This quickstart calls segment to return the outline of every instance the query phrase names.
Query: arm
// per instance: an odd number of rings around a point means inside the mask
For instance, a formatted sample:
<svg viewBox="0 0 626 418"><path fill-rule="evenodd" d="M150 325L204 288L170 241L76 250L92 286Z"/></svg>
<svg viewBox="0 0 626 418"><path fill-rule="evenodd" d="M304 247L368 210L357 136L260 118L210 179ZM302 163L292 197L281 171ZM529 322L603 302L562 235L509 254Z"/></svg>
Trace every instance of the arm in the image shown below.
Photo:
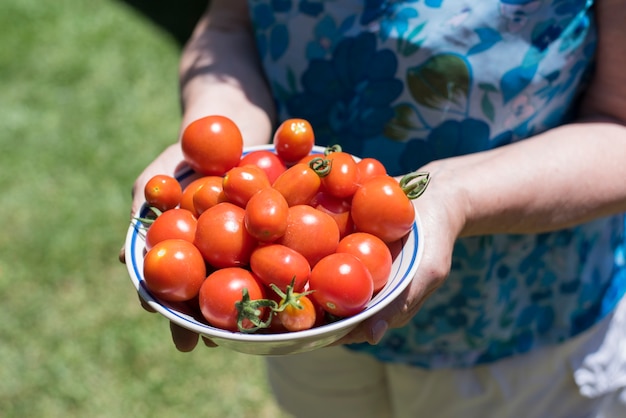
<svg viewBox="0 0 626 418"><path fill-rule="evenodd" d="M458 237L502 233L535 233L567 227L602 216L626 211L626 63L626 11L621 0L605 0L596 3L599 28L599 43L596 74L584 98L579 121L549 131L530 139L489 151L432 162L421 169L431 172L431 181L425 194L414 202L421 217L427 245L418 275L401 298L386 310L367 321L342 341L378 341L388 327L401 326L418 310L423 300L440 286L449 273L453 244Z"/></svg>
<svg viewBox="0 0 626 418"><path fill-rule="evenodd" d="M217 114L230 117L240 128L246 145L266 143L270 141L275 116L272 99L258 62L248 13L246 0L211 0L211 5L200 20L183 51L180 63L180 84L181 104L183 112L180 134L193 121L203 116ZM179 143L175 143L167 148L142 172L134 183L131 216L139 209L143 201L143 189L146 182L154 175L160 173L174 174L184 160ZM172 338L179 351L189 351L196 347L199 335L170 323ZM145 310L151 309L140 298ZM213 346L213 342L204 339L206 345ZM119 259L124 262L123 248Z"/></svg>
<svg viewBox="0 0 626 418"><path fill-rule="evenodd" d="M209 114L219 114L231 118L241 128L246 145L268 143L271 137L273 123L275 118L273 106L273 101L257 58L255 43L249 18L247 2L243 0L213 0L209 9L200 20L190 40L184 49L180 64L180 85L183 114L182 129L192 121Z"/></svg>
<svg viewBox="0 0 626 418"><path fill-rule="evenodd" d="M566 227L602 216L626 210L626 71L626 30L622 27L626 19L626 11L619 0L596 2L599 27L599 41L596 74L584 98L581 110L582 119L578 122L557 128L520 143L486 152L432 163L428 168L436 177L442 175L452 182L462 174L464 181L456 185L467 209L463 215L461 235L474 235L498 233L534 233Z"/></svg>
<svg viewBox="0 0 626 418"><path fill-rule="evenodd" d="M273 101L257 59L252 31L248 15L246 0L213 0L210 6L199 21L193 34L183 51L179 67L181 103L183 113L179 139L186 126L198 118L212 114L224 115L232 119L241 129L246 146L270 142L274 117ZM131 213L135 213L140 207L143 200L143 187L149 178L158 173L174 174L183 161L181 146L177 143L168 147L140 174L133 186L133 200Z"/></svg>

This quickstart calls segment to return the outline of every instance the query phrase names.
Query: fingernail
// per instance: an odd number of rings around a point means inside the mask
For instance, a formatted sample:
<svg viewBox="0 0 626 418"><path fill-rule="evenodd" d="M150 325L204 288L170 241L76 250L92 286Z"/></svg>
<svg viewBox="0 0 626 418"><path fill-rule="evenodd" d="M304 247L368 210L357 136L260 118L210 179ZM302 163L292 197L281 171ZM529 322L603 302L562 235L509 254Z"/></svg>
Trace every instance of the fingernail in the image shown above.
<svg viewBox="0 0 626 418"><path fill-rule="evenodd" d="M372 328L371 328L373 344L374 345L378 344L383 337L386 332L388 328L388 325L386 321L382 320L381 320L377 322L376 322Z"/></svg>

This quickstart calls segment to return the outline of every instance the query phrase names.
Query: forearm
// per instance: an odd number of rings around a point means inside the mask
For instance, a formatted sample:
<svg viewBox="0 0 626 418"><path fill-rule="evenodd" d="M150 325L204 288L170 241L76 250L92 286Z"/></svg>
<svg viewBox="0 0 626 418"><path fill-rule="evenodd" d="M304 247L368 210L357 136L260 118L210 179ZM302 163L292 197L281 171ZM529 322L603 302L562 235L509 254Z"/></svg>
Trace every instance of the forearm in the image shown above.
<svg viewBox="0 0 626 418"><path fill-rule="evenodd" d="M182 129L198 118L211 114L219 114L232 118L242 131L246 145L266 143L270 140L273 123L275 118L272 99L257 58L254 41L249 22L246 1L214 0L209 11L201 19L190 40L184 49L180 64L180 88L183 111Z"/></svg>
<svg viewBox="0 0 626 418"><path fill-rule="evenodd" d="M438 183L447 190L436 192L453 199L455 207L463 208L456 222L461 236L501 233L536 233L567 227L599 217L626 210L626 128L621 124L610 122L581 122L560 127L546 132L534 138L490 151L434 162L424 168L432 172L431 188L436 189Z"/></svg>

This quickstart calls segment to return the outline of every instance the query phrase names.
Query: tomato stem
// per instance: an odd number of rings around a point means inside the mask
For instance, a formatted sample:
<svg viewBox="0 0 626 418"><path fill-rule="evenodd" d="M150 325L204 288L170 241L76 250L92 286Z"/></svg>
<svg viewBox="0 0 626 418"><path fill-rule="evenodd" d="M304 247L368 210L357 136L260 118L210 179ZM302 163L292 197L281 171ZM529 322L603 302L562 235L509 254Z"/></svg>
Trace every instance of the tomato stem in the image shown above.
<svg viewBox="0 0 626 418"><path fill-rule="evenodd" d="M402 177L399 184L408 198L412 200L418 198L423 194L427 187L430 181L430 172L421 172L417 171L415 172L409 173Z"/></svg>
<svg viewBox="0 0 626 418"><path fill-rule="evenodd" d="M162 211L155 207L150 207L149 209L154 213L155 217L156 218L140 217L135 217L134 219L144 224L146 224L151 225L155 220L157 218L162 214Z"/></svg>
<svg viewBox="0 0 626 418"><path fill-rule="evenodd" d="M342 151L342 147L338 144L334 144L336 145L332 145L325 148L324 155L327 156L334 152L340 152Z"/></svg>
<svg viewBox="0 0 626 418"><path fill-rule="evenodd" d="M301 297L313 293L312 290L300 293L294 292L293 286L294 286L296 277L294 276L290 284L286 286L286 288L284 292L277 286L273 283L270 284L270 286L278 295L281 299L276 308L271 308L273 312L277 313L283 311L286 307L290 305L298 309L303 309L302 305L297 301Z"/></svg>
<svg viewBox="0 0 626 418"><path fill-rule="evenodd" d="M319 177L323 177L327 176L330 172L332 167L332 159L328 159L320 157L316 157L309 162L309 166L317 173ZM326 157L335 152L341 152L342 150L341 146L337 144L326 147L323 154Z"/></svg>
<svg viewBox="0 0 626 418"><path fill-rule="evenodd" d="M325 177L330 173L332 165L332 160L324 159L326 158L317 157L312 159L309 163L309 167L320 177Z"/></svg>
<svg viewBox="0 0 626 418"><path fill-rule="evenodd" d="M268 317L265 321L261 317L263 313L262 308L267 307L273 310L277 307L277 303L274 300L264 299L251 300L247 288L242 288L242 299L234 304L238 312L237 325L240 332L245 333L253 333L260 329L269 327L271 323L272 315L268 315ZM247 320L253 327L246 327L244 323Z"/></svg>

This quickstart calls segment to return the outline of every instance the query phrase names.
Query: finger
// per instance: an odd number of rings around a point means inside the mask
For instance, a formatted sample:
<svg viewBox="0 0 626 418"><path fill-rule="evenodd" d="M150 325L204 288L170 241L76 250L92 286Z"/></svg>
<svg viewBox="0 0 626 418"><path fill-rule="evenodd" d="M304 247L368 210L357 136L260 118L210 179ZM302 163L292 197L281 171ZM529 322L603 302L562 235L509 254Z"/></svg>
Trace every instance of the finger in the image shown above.
<svg viewBox="0 0 626 418"><path fill-rule="evenodd" d="M207 347L213 348L219 346L215 343L210 339L208 337L202 336L202 339L204 343Z"/></svg>
<svg viewBox="0 0 626 418"><path fill-rule="evenodd" d="M132 199L130 214L130 222L132 222L135 214L136 214L143 203L138 199L136 197L136 190L135 190L138 186L134 185L131 192L131 201ZM119 251L118 258L121 263L125 264L125 245L123 245Z"/></svg>
<svg viewBox="0 0 626 418"><path fill-rule="evenodd" d="M389 328L401 326L408 321L417 307L412 307L414 308L409 310L407 301L409 289L407 289L385 308L376 314L362 322L345 336L339 340L336 344L345 344L366 342L372 345L378 344L382 339Z"/></svg>
<svg viewBox="0 0 626 418"><path fill-rule="evenodd" d="M138 297L141 305L143 309L149 312L154 313L157 311L149 305L138 293L137 295Z"/></svg>
<svg viewBox="0 0 626 418"><path fill-rule="evenodd" d="M388 328L387 322L380 319L378 329L375 331L364 323L357 326L346 335L335 342L330 344L332 346L360 343L366 342L372 345L376 344L381 340Z"/></svg>
<svg viewBox="0 0 626 418"><path fill-rule="evenodd" d="M199 339L199 335L187 329L181 327L171 322L170 323L170 328L172 339L177 349L182 352L191 352L195 348L197 344Z"/></svg>

